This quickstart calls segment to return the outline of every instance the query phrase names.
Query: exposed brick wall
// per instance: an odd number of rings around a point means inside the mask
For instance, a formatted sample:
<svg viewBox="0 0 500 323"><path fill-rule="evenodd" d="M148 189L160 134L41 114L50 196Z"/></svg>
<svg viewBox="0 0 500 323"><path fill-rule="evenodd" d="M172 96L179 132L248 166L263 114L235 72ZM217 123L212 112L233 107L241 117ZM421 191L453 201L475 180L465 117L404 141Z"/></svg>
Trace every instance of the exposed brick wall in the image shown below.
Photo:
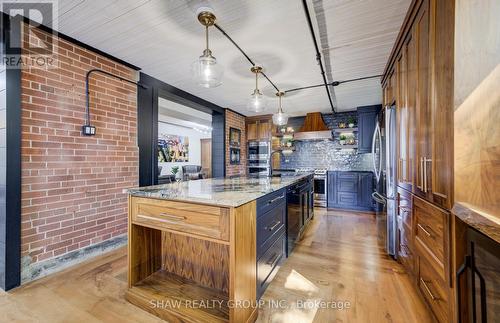
<svg viewBox="0 0 500 323"><path fill-rule="evenodd" d="M246 175L246 165L247 161L246 156L247 152L246 147L246 138L245 117L230 110L226 109L226 136L225 140L226 152L226 176L242 175ZM229 130L231 127L236 128L241 130L241 142L242 144L240 150L241 161L240 165L230 165L229 144Z"/></svg>
<svg viewBox="0 0 500 323"><path fill-rule="evenodd" d="M85 74L89 69L98 68L133 80L137 78L136 71L61 39L57 39L59 68L46 71L39 69L27 68L22 71L22 215L21 249L23 260L23 270L35 263L50 259L127 233L127 195L121 192L124 188L138 185L138 155L136 123L137 105L137 87L96 73L91 75L91 122L96 128L97 136L86 137L81 134L85 113ZM25 37L23 44L25 49L30 40ZM28 54L27 50L23 50L23 55ZM44 33L47 38L52 36Z"/></svg>

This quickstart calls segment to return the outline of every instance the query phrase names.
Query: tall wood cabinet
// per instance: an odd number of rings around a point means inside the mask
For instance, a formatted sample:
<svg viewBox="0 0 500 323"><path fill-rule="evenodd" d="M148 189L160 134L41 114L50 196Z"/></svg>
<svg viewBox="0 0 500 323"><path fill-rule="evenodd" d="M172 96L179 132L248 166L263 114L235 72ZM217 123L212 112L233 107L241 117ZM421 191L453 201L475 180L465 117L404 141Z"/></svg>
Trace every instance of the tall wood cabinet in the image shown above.
<svg viewBox="0 0 500 323"><path fill-rule="evenodd" d="M452 297L454 286L450 268L452 259L450 247L450 210L452 205L453 143L453 28L454 0L413 0L385 70L383 80L384 105L396 105L397 137L398 232L398 258L413 278L421 294L438 321L443 322L453 322L455 318Z"/></svg>

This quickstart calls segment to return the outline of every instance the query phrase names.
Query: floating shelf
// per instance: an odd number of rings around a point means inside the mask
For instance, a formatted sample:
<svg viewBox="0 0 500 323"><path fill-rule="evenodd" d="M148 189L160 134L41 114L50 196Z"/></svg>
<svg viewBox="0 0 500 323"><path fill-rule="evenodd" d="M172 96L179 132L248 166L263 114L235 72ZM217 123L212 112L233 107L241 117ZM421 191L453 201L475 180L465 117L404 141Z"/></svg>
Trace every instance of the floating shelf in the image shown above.
<svg viewBox="0 0 500 323"><path fill-rule="evenodd" d="M293 138L294 134L294 132L287 132L283 133L279 132L275 132L271 134L273 135L271 136L279 138L285 137L289 137Z"/></svg>
<svg viewBox="0 0 500 323"><path fill-rule="evenodd" d="M332 130L336 133L349 133L358 132L358 128L356 127L352 128L336 128Z"/></svg>
<svg viewBox="0 0 500 323"><path fill-rule="evenodd" d="M337 145L336 144L335 149L339 150L346 149L357 149L358 147L358 145Z"/></svg>
<svg viewBox="0 0 500 323"><path fill-rule="evenodd" d="M294 151L296 150L295 146L291 146L293 147L273 147L272 150L275 151Z"/></svg>

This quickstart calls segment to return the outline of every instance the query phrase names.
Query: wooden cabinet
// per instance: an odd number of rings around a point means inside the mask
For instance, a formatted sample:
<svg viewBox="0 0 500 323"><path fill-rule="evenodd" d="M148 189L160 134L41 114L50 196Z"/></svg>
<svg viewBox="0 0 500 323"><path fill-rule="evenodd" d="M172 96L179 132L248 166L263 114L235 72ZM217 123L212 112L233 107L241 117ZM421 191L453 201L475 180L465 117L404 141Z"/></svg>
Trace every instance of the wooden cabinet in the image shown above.
<svg viewBox="0 0 500 323"><path fill-rule="evenodd" d="M262 116L252 117L247 118L246 123L246 132L247 140L252 141L252 140L265 141L270 141L272 132L273 125L272 123L271 116L266 115Z"/></svg>
<svg viewBox="0 0 500 323"><path fill-rule="evenodd" d="M432 153L431 148L432 144L431 137L431 117L429 111L429 92L430 85L429 76L430 72L429 33L429 5L428 1L424 1L414 23L414 28L413 32L417 47L415 66L416 69L413 78L416 86L415 109L415 147L416 161L414 164L415 169L414 178L415 187L414 188L414 193L426 199L428 189L427 184L429 180L426 170L429 162L432 160Z"/></svg>
<svg viewBox="0 0 500 323"><path fill-rule="evenodd" d="M449 222L450 214L434 205L414 195L413 203L414 235L414 240L417 259L417 283L422 295L437 318L441 322L449 322L448 318L450 309L448 301L450 290L451 281L450 272L451 259L450 246L450 226Z"/></svg>
<svg viewBox="0 0 500 323"><path fill-rule="evenodd" d="M450 316L453 306L450 296L454 287L451 277L450 268L452 257L450 250L450 210L452 205L453 167L453 45L454 47L452 0L414 0L411 5L382 78L384 100L384 104L396 103L397 171L396 179L398 187L398 259L413 276L422 295L439 321L447 322L455 316Z"/></svg>
<svg viewBox="0 0 500 323"><path fill-rule="evenodd" d="M256 122L252 122L254 123L247 123L246 128L246 136L247 140L251 141L254 140L258 140L258 123Z"/></svg>
<svg viewBox="0 0 500 323"><path fill-rule="evenodd" d="M415 14L407 33L401 42L401 46L394 56L394 63L384 79L384 102L388 104L394 98L396 103L397 111L397 181L398 185L429 201L447 209L451 209L452 166L452 144L445 145L453 136L453 126L452 77L450 57L449 41L439 28L445 18L436 15L443 14L438 10L440 5L434 0L415 1Z"/></svg>

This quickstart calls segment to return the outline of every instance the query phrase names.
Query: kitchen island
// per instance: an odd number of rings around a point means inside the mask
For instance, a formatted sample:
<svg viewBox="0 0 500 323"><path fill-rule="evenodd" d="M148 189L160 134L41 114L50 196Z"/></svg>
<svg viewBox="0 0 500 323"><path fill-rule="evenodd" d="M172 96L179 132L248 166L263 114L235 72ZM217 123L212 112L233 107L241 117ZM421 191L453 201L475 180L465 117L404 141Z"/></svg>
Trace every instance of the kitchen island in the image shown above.
<svg viewBox="0 0 500 323"><path fill-rule="evenodd" d="M312 173L289 173L280 177L208 179L129 189L129 263L127 300L145 310L163 319L174 322L253 322L257 317L258 286L267 286L270 274L285 255L286 188L295 184L312 180Z"/></svg>

